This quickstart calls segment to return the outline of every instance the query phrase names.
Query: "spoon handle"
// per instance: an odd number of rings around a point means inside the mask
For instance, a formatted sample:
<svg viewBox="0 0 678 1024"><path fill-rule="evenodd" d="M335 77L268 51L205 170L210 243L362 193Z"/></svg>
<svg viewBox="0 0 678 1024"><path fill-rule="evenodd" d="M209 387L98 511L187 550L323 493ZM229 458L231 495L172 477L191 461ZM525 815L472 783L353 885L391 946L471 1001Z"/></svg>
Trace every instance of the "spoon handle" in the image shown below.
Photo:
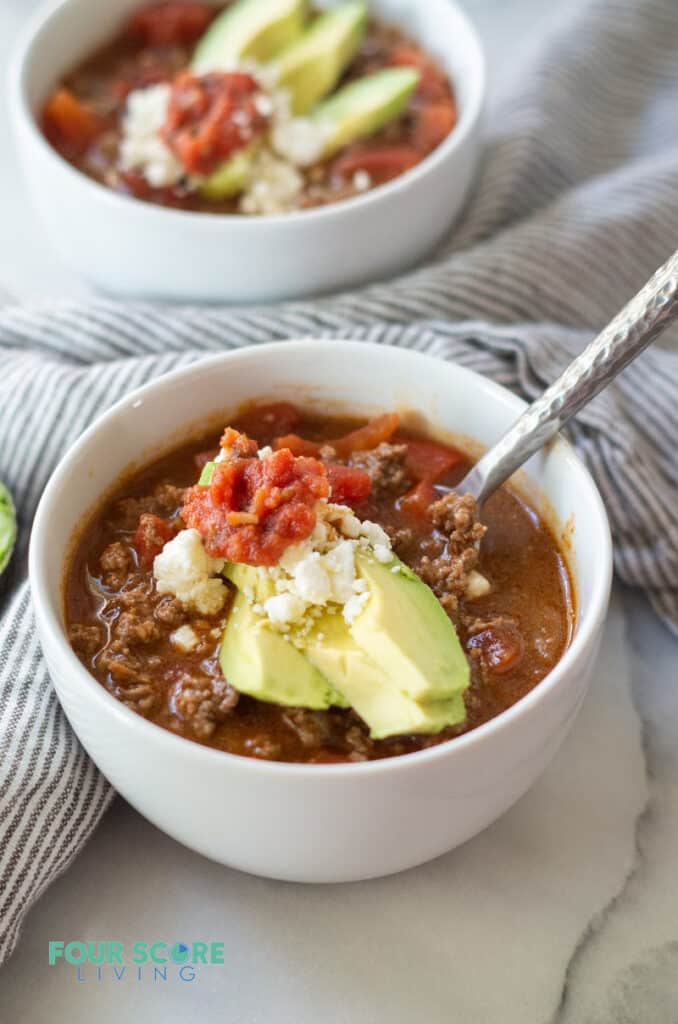
<svg viewBox="0 0 678 1024"><path fill-rule="evenodd" d="M564 372L519 418L499 442L484 455L455 490L472 494L480 504L505 481L532 455L547 443L571 417L593 398L658 336L678 314L678 251L654 275L635 297L620 311L610 323L569 366Z"/></svg>

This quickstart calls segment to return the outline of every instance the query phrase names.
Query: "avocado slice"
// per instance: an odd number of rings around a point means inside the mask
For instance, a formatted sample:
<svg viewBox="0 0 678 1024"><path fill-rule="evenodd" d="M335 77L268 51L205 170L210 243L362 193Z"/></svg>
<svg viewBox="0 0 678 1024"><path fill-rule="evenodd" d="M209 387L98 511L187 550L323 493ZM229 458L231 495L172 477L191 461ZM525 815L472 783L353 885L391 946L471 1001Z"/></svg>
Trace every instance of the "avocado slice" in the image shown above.
<svg viewBox="0 0 678 1024"><path fill-rule="evenodd" d="M0 573L2 573L9 563L16 539L16 514L11 494L4 484L0 483Z"/></svg>
<svg viewBox="0 0 678 1024"><path fill-rule="evenodd" d="M308 0L238 0L232 5L227 7L213 22L196 46L191 63L192 70L198 75L212 71L230 70L245 60L265 63L301 35L308 13Z"/></svg>
<svg viewBox="0 0 678 1024"><path fill-rule="evenodd" d="M400 689L401 673L390 675L361 647L356 643L341 614L324 615L308 638L306 653L308 659L346 699L369 727L372 738L381 739L391 736L418 733L437 733L447 726L464 722L466 712L462 694L458 692L448 700L418 702Z"/></svg>
<svg viewBox="0 0 678 1024"><path fill-rule="evenodd" d="M253 144L241 150L220 166L199 185L199 193L208 200L222 200L234 197L242 192L246 186L250 176L258 148L258 144Z"/></svg>
<svg viewBox="0 0 678 1024"><path fill-rule="evenodd" d="M357 645L369 654L387 676L397 681L401 690L417 702L450 700L464 692L470 684L470 669L454 626L431 589L408 567L395 557L387 564L379 563L368 549L356 552L356 563L360 576L368 582L371 597L364 609L350 625L350 633Z"/></svg>
<svg viewBox="0 0 678 1024"><path fill-rule="evenodd" d="M361 0L351 0L320 15L305 32L276 58L277 85L290 93L292 112L297 115L306 113L334 89L343 72L358 50L364 38L368 20L367 5Z"/></svg>
<svg viewBox="0 0 678 1024"><path fill-rule="evenodd" d="M342 701L328 680L289 640L268 626L265 619L254 612L244 595L240 592L236 595L225 629L220 650L219 659L224 678L237 690L261 701L286 706L316 709L326 709Z"/></svg>
<svg viewBox="0 0 678 1024"><path fill-rule="evenodd" d="M411 68L399 67L386 69L351 82L316 107L310 114L310 119L321 128L326 136L324 144L323 155L326 159L345 146L360 139L374 134L402 113L420 80L419 72Z"/></svg>

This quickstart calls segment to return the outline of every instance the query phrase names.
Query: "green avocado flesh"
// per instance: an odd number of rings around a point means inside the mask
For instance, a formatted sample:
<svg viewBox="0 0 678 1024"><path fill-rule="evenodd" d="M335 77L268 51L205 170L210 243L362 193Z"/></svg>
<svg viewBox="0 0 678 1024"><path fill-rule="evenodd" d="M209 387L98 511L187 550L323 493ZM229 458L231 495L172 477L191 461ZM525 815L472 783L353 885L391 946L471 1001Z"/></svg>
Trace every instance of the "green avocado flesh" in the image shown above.
<svg viewBox="0 0 678 1024"><path fill-rule="evenodd" d="M267 625L263 617L255 613L242 593L237 593L231 610L220 650L220 664L225 678L239 691L264 702L314 709L326 709L342 701L327 680L293 644Z"/></svg>
<svg viewBox="0 0 678 1024"><path fill-rule="evenodd" d="M334 89L342 74L359 49L364 37L368 21L367 6L360 0L352 0L319 16L305 33L276 57L277 85L290 93L292 112L297 115L305 114Z"/></svg>
<svg viewBox="0 0 678 1024"><path fill-rule="evenodd" d="M8 564L12 553L16 537L16 517L13 503L9 490L0 482L0 573L4 570Z"/></svg>
<svg viewBox="0 0 678 1024"><path fill-rule="evenodd" d="M241 150L219 167L200 184L199 191L204 198L217 201L231 198L240 194L245 188L249 179L258 148L257 144L252 144Z"/></svg>
<svg viewBox="0 0 678 1024"><path fill-rule="evenodd" d="M351 0L320 15L306 28L309 6L306 0L239 0L217 17L196 47L191 66L196 75L216 70L228 70L248 61L263 64L275 62L278 86L289 91L293 115L306 115L321 126L326 137L322 158L328 158L347 145L374 134L403 111L419 81L419 73L412 68L390 68L362 78L329 96L364 40L368 19L368 10L363 0ZM259 145L255 142L234 155L199 184L198 189L203 198L214 201L230 199L244 191L251 176Z"/></svg>
<svg viewBox="0 0 678 1024"><path fill-rule="evenodd" d="M327 158L351 143L374 134L401 114L420 81L419 72L410 68L393 68L379 71L350 83L315 108L310 115L312 120L322 125L327 134L323 156Z"/></svg>
<svg viewBox="0 0 678 1024"><path fill-rule="evenodd" d="M204 74L211 71L229 71L246 60L264 64L301 35L308 13L308 0L239 0L234 4L225 9L213 22L196 47L191 64L192 70L197 74Z"/></svg>
<svg viewBox="0 0 678 1024"><path fill-rule="evenodd" d="M370 598L361 614L348 626L340 612L326 612L302 641L303 650L269 626L263 616L254 611L251 602L262 603L276 593L272 579L250 566L229 564L223 574L237 587L237 596L224 633L220 655L223 674L236 689L264 701L317 709L339 706L352 706L367 724L374 739L413 733L434 733L465 720L464 692L470 683L469 668L454 627L429 587L396 557L387 565L380 564L368 550L356 552L358 574L369 583Z"/></svg>

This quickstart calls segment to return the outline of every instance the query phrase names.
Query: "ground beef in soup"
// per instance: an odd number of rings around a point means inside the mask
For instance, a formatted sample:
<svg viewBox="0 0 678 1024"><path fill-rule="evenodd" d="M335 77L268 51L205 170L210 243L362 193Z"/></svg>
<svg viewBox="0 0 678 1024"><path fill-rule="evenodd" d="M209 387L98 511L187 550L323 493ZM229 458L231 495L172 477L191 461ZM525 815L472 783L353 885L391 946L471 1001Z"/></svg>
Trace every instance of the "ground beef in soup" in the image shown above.
<svg viewBox="0 0 678 1024"><path fill-rule="evenodd" d="M550 672L568 643L573 614L569 577L554 537L536 515L511 491L503 487L484 505L481 525L472 497L452 494L440 499L433 482L453 487L469 469L469 462L455 451L395 428L397 418L383 417L366 428L355 421L308 416L287 403L247 408L231 425L266 445L296 430L295 443L309 443L317 458L343 462L337 480L352 470L368 473L371 490L367 498L356 497L356 514L379 523L388 532L399 555L432 587L454 622L471 665L471 685L465 696L467 718L463 725L429 736L402 736L376 741L353 710L312 711L263 703L235 692L220 672L218 649L228 605L211 618L186 609L175 597L157 594L151 563L160 543L184 527L180 512L187 488L195 484L200 469L218 450L219 433L191 443L122 482L109 503L89 522L78 543L66 578L66 606L71 643L82 662L112 695L160 726L217 749L254 758L320 764L355 762L400 755L428 748L478 726L515 703ZM475 571L489 583L472 596L467 583ZM365 437L375 438L366 449Z"/></svg>
<svg viewBox="0 0 678 1024"><path fill-rule="evenodd" d="M364 469L367 473L372 484L372 492L375 497L384 496L396 496L402 494L411 482L411 478L406 467L407 451L407 445L383 442L374 449L355 453L351 457L351 465Z"/></svg>

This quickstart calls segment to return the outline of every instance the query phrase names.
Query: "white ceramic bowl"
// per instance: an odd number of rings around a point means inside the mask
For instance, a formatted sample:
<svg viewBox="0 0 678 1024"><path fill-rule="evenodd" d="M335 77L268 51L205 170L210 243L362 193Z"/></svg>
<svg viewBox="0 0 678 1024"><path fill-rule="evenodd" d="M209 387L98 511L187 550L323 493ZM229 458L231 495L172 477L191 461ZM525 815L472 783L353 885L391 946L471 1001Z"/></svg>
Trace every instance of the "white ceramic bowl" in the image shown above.
<svg viewBox="0 0 678 1024"><path fill-rule="evenodd" d="M463 13L449 0L373 0L374 12L403 26L448 67L458 95L461 119L450 137L418 167L381 188L342 203L315 210L259 218L195 213L166 209L115 194L74 169L43 139L34 116L62 74L112 36L123 15L140 4L140 0L59 0L43 9L32 21L14 55L10 77L10 108L27 181L55 248L72 268L108 292L173 300L245 302L295 298L383 278L414 265L445 236L461 208L472 181L479 145L479 125L485 90L484 62L477 36Z"/></svg>
<svg viewBox="0 0 678 1024"><path fill-rule="evenodd" d="M38 626L49 669L63 707L83 745L119 792L153 823L188 846L220 862L263 876L309 882L335 882L384 875L424 862L460 844L490 824L529 788L551 759L572 722L587 689L606 612L611 580L611 543L605 511L592 479L568 445L561 439L528 466L537 502L542 490L566 531L578 596L578 623L572 644L554 671L517 705L480 728L441 746L403 757L371 763L329 766L286 765L243 758L203 747L153 725L114 699L85 669L71 650L64 632L61 589L65 553L76 526L129 464L167 449L202 415L222 420L247 400L277 398L368 414L397 408L418 411L443 432L470 436L489 446L513 422L524 403L499 386L467 370L411 351L360 343L303 341L260 346L221 355L165 376L123 399L86 431L64 458L46 488L35 519L30 556L30 576Z"/></svg>

